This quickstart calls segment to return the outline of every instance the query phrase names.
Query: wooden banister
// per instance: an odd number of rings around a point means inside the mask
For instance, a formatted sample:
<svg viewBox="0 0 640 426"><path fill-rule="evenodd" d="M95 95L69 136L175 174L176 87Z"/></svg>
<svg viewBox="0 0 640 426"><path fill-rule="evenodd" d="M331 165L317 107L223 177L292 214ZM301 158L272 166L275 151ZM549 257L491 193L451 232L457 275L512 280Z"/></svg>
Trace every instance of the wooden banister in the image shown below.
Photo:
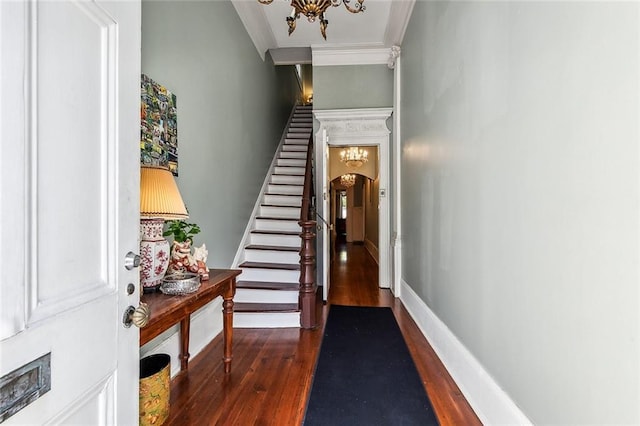
<svg viewBox="0 0 640 426"><path fill-rule="evenodd" d="M319 324L316 300L317 286L315 279L315 268L316 260L315 241L314 243L316 222L312 212L313 182L312 164L313 152L313 136L310 134L306 159L305 173L302 204L299 223L302 229L300 236L302 240L300 255L300 278L299 305L301 312L301 328L306 329L312 329L317 328Z"/></svg>

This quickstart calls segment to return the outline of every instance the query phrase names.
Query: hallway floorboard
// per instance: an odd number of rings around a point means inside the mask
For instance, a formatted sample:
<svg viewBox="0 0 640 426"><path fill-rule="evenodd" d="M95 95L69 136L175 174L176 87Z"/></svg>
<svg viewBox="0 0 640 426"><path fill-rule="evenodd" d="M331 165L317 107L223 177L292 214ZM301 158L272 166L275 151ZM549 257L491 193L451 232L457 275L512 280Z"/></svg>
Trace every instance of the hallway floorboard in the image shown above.
<svg viewBox="0 0 640 426"><path fill-rule="evenodd" d="M188 374L180 374L172 381L171 396L171 414L167 425L300 425L303 420L315 365L321 342L322 330L311 331L287 328L283 329L234 329L234 355L232 372L225 376L221 357L222 349L222 337L218 336L190 361ZM390 291L378 288L378 271L376 263L363 246L343 243L337 246L331 274L330 304L362 306L388 306L392 308L431 400L441 425L480 425L478 419L436 355L398 299L394 298ZM325 305L322 312L324 325L329 307Z"/></svg>

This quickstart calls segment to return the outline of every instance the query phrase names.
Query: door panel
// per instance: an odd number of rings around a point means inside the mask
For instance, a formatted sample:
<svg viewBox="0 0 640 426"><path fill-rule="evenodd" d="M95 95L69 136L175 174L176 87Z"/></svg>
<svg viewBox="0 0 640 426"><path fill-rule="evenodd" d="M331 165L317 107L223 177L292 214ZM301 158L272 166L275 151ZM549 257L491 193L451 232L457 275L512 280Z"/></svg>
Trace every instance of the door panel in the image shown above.
<svg viewBox="0 0 640 426"><path fill-rule="evenodd" d="M121 316L127 304L138 305L139 293L126 294L127 283L138 284L138 271L124 269L124 257L128 251L138 252L139 152L140 2L44 1L39 2L0 2L1 36L2 40L0 118L3 130L0 136L0 233L2 237L0 248L0 308L0 378L50 352L51 389L4 421L8 424L74 423L79 424L133 424L137 423L138 329L124 329Z"/></svg>
<svg viewBox="0 0 640 426"><path fill-rule="evenodd" d="M33 320L42 319L78 305L84 304L115 290L115 269L117 261L113 244L109 245L109 234L114 232L115 204L114 188L108 177L117 163L114 137L117 127L117 117L113 113L116 101L115 61L117 24L105 11L94 3L81 4L56 2L44 2L37 5L30 27L32 38L37 40L32 85L34 96L29 107L35 130L30 139L31 167L37 174L31 182L30 192L35 204L33 219L36 232L33 263L38 284L31 299ZM75 242L62 251L59 243L63 241ZM81 202L76 190L83 190ZM55 113L60 107L65 108L64 113ZM78 255L94 252L95 256Z"/></svg>

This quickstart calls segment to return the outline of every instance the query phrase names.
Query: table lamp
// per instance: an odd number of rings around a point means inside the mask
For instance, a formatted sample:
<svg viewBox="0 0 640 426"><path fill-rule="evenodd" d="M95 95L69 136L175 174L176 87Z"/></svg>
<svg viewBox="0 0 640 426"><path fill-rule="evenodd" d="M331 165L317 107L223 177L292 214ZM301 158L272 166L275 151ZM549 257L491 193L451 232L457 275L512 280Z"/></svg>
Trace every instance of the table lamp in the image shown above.
<svg viewBox="0 0 640 426"><path fill-rule="evenodd" d="M171 171L167 168L155 166L141 165L140 194L141 235L140 252L140 280L143 292L151 292L156 290L161 284L166 272L170 258L169 242L163 236L164 220L183 220L188 218L188 214L178 188Z"/></svg>

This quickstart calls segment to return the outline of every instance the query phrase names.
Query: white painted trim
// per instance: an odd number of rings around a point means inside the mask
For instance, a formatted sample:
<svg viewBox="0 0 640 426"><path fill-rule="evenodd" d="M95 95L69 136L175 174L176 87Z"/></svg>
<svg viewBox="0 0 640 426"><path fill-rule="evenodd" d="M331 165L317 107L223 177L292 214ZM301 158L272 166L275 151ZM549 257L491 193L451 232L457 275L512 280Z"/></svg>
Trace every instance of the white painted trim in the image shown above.
<svg viewBox="0 0 640 426"><path fill-rule="evenodd" d="M409 285L403 279L401 301L448 371L483 424L492 425L532 425L532 423L508 395L491 376L474 356L452 332L419 297Z"/></svg>
<svg viewBox="0 0 640 426"><path fill-rule="evenodd" d="M351 48L320 48L312 47L312 62L313 66L327 66L356 65L387 64L391 52L390 48L384 47L373 47L362 46Z"/></svg>
<svg viewBox="0 0 640 426"><path fill-rule="evenodd" d="M393 112L393 108L366 108L357 109L314 110L314 116L321 123L315 135L316 157L316 170L320 170L319 176L327 176L328 163L326 155L330 146L347 146L351 145L368 146L377 146L379 154L379 165L380 191L385 190L389 193L390 131L387 127L386 122ZM379 287L384 288L390 288L390 204L388 195L379 199L379 240L378 244L379 256ZM330 256L328 245L322 240L321 244L323 248L317 253L321 258L322 266L329 262ZM329 183L321 178L317 179L316 192L322 198L326 194ZM328 203L326 199L320 204L321 210L319 214L325 218L329 216ZM328 290L328 279L323 277L320 283L325 291Z"/></svg>
<svg viewBox="0 0 640 426"><path fill-rule="evenodd" d="M261 4L256 1L236 0L230 0L234 7L248 34L262 59L265 59L266 51L277 46L276 41Z"/></svg>
<svg viewBox="0 0 640 426"><path fill-rule="evenodd" d="M234 328L293 328L300 329L300 313L298 312L279 313L261 312L234 312Z"/></svg>
<svg viewBox="0 0 640 426"><path fill-rule="evenodd" d="M318 110L314 110L313 113L315 117L318 121L342 121L365 120L385 120L389 118L393 112L393 108L362 108L360 109L340 109ZM349 118L345 118L347 114ZM388 128L386 133L389 133Z"/></svg>
<svg viewBox="0 0 640 426"><path fill-rule="evenodd" d="M393 157L394 171L393 187L394 191L394 199L395 203L393 207L394 215L394 234L392 243L393 249L393 258L392 269L393 273L392 282L392 291L396 297L401 297L402 293L401 289L402 271L402 188L402 139L401 135L402 95L402 77L401 67L402 63L401 50L397 47L394 65L394 106L393 125L393 147L394 153Z"/></svg>
<svg viewBox="0 0 640 426"><path fill-rule="evenodd" d="M415 4L415 0L393 0L391 6L389 19L387 28L385 32L384 41L387 46L395 45L401 45Z"/></svg>
<svg viewBox="0 0 640 426"><path fill-rule="evenodd" d="M370 254L378 265L379 265L379 253L378 249L374 243L370 240L369 239L365 239L364 243L365 247Z"/></svg>

